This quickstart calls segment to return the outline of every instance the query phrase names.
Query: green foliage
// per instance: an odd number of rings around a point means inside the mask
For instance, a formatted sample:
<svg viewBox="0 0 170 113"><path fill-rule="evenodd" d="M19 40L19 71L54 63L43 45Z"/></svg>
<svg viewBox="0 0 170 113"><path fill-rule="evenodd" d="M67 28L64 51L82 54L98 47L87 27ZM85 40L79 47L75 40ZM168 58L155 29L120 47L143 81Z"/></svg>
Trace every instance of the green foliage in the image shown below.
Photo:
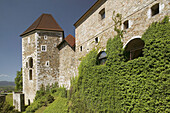
<svg viewBox="0 0 170 113"><path fill-rule="evenodd" d="M0 105L0 112L3 113L19 113L13 109L15 108L8 103L6 102L1 102Z"/></svg>
<svg viewBox="0 0 170 113"><path fill-rule="evenodd" d="M33 102L35 103L33 103L29 106L26 108L26 113L33 112L34 112L38 109L43 106L46 106L54 101L54 97L52 96L50 95L52 94L46 94L42 96L38 98L36 98L38 99Z"/></svg>
<svg viewBox="0 0 170 113"><path fill-rule="evenodd" d="M144 56L125 62L125 58L123 53L121 40L122 34L119 34L112 39L108 39L106 54L107 52L107 60L106 65L96 65L97 60L97 51L95 50L91 51L87 56L83 58L81 63L79 67L79 76L72 80L72 85L69 94L69 98L71 102L69 106L70 111L78 113L93 112L106 112L110 113L131 112L138 112L142 113L147 112L151 113L154 112L170 112L170 97L169 99L170 91L170 54L170 26L169 17L165 17L165 19L161 22L153 23L144 34L142 37L145 43L145 46L143 50Z"/></svg>
<svg viewBox="0 0 170 113"><path fill-rule="evenodd" d="M15 79L15 82L16 86L15 87L15 91L22 91L23 89L23 82L22 73L22 69L21 67L21 71L17 71L17 75Z"/></svg>
<svg viewBox="0 0 170 113"><path fill-rule="evenodd" d="M47 107L43 113L67 113L68 109L67 100L66 98L59 97L48 107Z"/></svg>

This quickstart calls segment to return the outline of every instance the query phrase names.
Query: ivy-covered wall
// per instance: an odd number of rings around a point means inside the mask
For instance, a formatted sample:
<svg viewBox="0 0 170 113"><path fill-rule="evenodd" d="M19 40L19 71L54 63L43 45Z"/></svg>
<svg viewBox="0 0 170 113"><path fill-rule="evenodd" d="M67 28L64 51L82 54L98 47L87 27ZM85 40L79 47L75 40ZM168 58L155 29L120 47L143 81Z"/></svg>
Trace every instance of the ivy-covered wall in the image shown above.
<svg viewBox="0 0 170 113"><path fill-rule="evenodd" d="M106 54L107 52L107 61L105 65L97 65L97 50L92 50L87 56L83 58L81 63L79 67L79 76L72 81L72 86L70 90L70 99L71 101L69 110L73 112L81 113L86 112L107 112L112 113L129 112L141 112L139 113L148 112L150 113L155 112L170 112L170 49L170 26L169 17L165 17L161 22L157 22L152 24L146 31L141 38L145 43L143 51L143 57L140 57L133 60L127 61L125 59L123 47L119 34L113 38L108 40Z"/></svg>

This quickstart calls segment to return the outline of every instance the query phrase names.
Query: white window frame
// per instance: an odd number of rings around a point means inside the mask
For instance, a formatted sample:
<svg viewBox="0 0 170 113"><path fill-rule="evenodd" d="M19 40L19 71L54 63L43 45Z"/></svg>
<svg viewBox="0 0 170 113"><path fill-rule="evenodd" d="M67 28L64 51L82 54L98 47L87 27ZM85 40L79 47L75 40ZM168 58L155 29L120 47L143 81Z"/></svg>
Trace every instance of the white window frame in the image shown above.
<svg viewBox="0 0 170 113"><path fill-rule="evenodd" d="M48 61L46 61L45 66L48 67L50 66L50 62ZM48 64L48 65L47 66L47 64Z"/></svg>
<svg viewBox="0 0 170 113"><path fill-rule="evenodd" d="M47 50L47 45L41 45L41 50L42 52L46 52ZM43 47L45 47L45 50L43 50Z"/></svg>
<svg viewBox="0 0 170 113"><path fill-rule="evenodd" d="M44 39L47 40L48 36L46 35L44 35Z"/></svg>
<svg viewBox="0 0 170 113"><path fill-rule="evenodd" d="M28 44L30 44L30 37L28 37Z"/></svg>

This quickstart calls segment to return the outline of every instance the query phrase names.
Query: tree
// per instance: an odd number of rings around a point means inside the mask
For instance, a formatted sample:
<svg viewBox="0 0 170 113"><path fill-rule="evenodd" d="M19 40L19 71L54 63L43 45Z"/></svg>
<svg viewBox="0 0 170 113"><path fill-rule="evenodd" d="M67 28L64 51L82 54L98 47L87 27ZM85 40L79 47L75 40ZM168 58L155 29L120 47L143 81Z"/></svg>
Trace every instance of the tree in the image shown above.
<svg viewBox="0 0 170 113"><path fill-rule="evenodd" d="M17 75L15 79L15 83L17 85L15 87L15 91L22 91L23 89L23 80L22 73L22 69L21 67L21 71L17 71Z"/></svg>

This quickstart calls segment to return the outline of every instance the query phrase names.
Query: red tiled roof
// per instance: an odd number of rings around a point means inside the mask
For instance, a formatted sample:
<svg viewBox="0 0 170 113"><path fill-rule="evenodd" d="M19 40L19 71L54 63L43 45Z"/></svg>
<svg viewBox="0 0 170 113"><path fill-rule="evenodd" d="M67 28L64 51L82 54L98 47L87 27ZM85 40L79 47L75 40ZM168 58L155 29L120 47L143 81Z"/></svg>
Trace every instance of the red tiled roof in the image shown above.
<svg viewBox="0 0 170 113"><path fill-rule="evenodd" d="M64 40L72 47L76 46L75 45L75 37L73 37L70 33Z"/></svg>
<svg viewBox="0 0 170 113"><path fill-rule="evenodd" d="M34 30L46 30L59 31L63 31L63 30L55 20L51 14L42 14L29 28L20 35L21 36L22 36Z"/></svg>

